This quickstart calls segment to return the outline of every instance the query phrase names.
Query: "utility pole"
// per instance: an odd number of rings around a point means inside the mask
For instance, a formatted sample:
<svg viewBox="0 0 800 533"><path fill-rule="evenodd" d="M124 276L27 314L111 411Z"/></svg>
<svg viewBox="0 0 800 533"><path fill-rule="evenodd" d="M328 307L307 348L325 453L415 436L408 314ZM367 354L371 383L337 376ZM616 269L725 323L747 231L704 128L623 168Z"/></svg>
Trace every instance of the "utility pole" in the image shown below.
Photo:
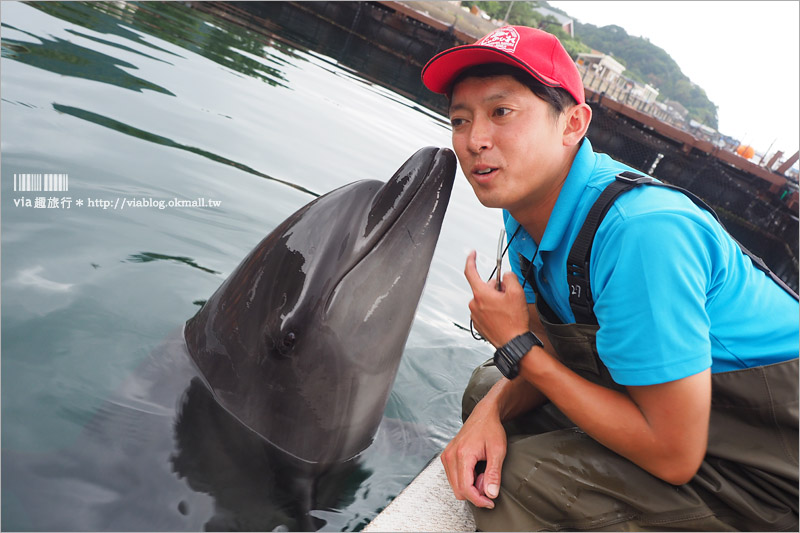
<svg viewBox="0 0 800 533"><path fill-rule="evenodd" d="M514 1L513 0L509 2L509 6L506 12L504 19L504 22L507 26L508 22L508 19L509 15L514 3Z"/></svg>

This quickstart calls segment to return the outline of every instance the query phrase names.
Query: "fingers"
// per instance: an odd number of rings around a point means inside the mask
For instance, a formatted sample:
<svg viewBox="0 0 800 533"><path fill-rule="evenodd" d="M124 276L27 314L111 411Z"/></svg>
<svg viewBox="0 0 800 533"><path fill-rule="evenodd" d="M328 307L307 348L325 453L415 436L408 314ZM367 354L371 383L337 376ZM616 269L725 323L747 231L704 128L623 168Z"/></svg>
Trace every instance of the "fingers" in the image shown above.
<svg viewBox="0 0 800 533"><path fill-rule="evenodd" d="M490 498L494 499L499 495L499 491L501 480L501 472L503 461L505 457L505 447L501 448L491 448L488 453L486 469L483 475L482 485L484 493Z"/></svg>
<svg viewBox="0 0 800 533"><path fill-rule="evenodd" d="M476 487L477 481L475 478L475 467L477 460L471 459L464 457L459 458L456 451L446 449L442 454L440 458L445 468L445 472L456 499L461 500L466 499L478 507L493 508L495 503L483 494L482 490Z"/></svg>
<svg viewBox="0 0 800 533"><path fill-rule="evenodd" d="M479 493L486 493L485 488L485 483L484 479L485 477L484 473L480 473L476 478L475 482L475 486Z"/></svg>
<svg viewBox="0 0 800 533"><path fill-rule="evenodd" d="M470 286L474 293L478 287L485 285L477 270L476 261L477 252L473 250L467 257L464 274Z"/></svg>
<svg viewBox="0 0 800 533"><path fill-rule="evenodd" d="M476 487L473 485L469 486L466 494L466 499L472 503L477 507L493 509L495 505L493 500L487 497L480 493Z"/></svg>
<svg viewBox="0 0 800 533"><path fill-rule="evenodd" d="M490 499L479 489L477 480L475 476L475 465L469 468L466 462L461 465L461 486L463 498L459 498L456 494L457 499L466 499L478 507L494 508L494 502Z"/></svg>
<svg viewBox="0 0 800 533"><path fill-rule="evenodd" d="M503 284L504 288L517 288L517 287L521 290L522 288L515 273L510 271L503 274Z"/></svg>
<svg viewBox="0 0 800 533"><path fill-rule="evenodd" d="M495 291L496 280L494 278L488 281L482 280L477 270L476 259L477 255L477 251L471 251L467 258L464 273L467 280L476 297L479 291L490 289L490 292ZM509 271L503 275L501 287L501 291L505 292L507 287L511 287L519 292L524 292L519 282L517 277L513 272Z"/></svg>
<svg viewBox="0 0 800 533"><path fill-rule="evenodd" d="M468 283L473 293L473 298L468 304L475 329L482 335L481 330L476 314L479 307L478 301L483 298L478 295L486 289L486 283L481 279L477 270L476 261L477 252L473 250L467 257L464 273Z"/></svg>

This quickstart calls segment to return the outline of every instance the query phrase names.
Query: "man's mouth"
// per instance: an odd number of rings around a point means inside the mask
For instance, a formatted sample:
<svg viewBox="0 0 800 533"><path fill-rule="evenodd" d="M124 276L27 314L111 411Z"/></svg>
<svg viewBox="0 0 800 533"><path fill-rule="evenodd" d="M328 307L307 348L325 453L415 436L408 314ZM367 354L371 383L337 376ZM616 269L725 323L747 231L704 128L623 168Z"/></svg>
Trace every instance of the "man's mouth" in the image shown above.
<svg viewBox="0 0 800 533"><path fill-rule="evenodd" d="M475 178L480 181L485 181L492 177L498 169L495 167L484 166L482 165L473 169L472 173Z"/></svg>

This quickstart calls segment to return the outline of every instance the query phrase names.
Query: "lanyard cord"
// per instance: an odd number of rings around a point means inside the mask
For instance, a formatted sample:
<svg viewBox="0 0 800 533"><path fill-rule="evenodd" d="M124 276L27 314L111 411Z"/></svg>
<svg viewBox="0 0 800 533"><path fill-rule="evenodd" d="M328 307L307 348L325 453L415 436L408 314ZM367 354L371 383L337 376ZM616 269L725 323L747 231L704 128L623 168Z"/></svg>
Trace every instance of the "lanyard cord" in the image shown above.
<svg viewBox="0 0 800 533"><path fill-rule="evenodd" d="M504 249L501 255L501 259L505 256L511 244L521 228L519 224L515 231L512 235ZM481 335L474 330L472 318L470 316L470 332L474 339L479 340L486 340ZM497 266L495 266L487 281L491 280L494 276L497 271ZM523 290L527 281L527 277L525 277L523 281ZM538 252L538 246L537 248L537 254Z"/></svg>

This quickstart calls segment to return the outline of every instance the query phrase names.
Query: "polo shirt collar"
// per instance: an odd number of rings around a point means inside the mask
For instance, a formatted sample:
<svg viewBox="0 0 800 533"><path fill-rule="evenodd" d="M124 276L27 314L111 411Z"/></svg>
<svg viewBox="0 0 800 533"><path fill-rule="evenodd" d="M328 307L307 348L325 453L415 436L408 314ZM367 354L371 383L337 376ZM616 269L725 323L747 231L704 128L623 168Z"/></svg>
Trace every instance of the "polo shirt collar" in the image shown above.
<svg viewBox="0 0 800 533"><path fill-rule="evenodd" d="M539 251L552 251L558 248L574 218L575 213L588 183L595 164L595 157L589 138L584 138L560 192L553 210L549 219L539 247Z"/></svg>

